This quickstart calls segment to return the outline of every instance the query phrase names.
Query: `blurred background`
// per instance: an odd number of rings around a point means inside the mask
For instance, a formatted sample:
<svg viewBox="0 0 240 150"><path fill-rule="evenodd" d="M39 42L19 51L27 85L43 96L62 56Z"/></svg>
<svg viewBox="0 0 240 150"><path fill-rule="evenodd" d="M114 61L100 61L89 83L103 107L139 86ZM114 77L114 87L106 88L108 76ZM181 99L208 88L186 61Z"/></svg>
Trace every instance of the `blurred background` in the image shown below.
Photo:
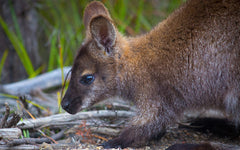
<svg viewBox="0 0 240 150"><path fill-rule="evenodd" d="M71 66L73 62L75 54L84 38L85 34L82 18L85 6L91 1L89 0L0 0L0 84L4 84L21 80L28 78L32 78L42 73L51 71L56 68L67 66ZM116 25L121 33L127 36L134 36L148 31L167 16L181 4L186 0L101 0L109 10L112 17Z"/></svg>

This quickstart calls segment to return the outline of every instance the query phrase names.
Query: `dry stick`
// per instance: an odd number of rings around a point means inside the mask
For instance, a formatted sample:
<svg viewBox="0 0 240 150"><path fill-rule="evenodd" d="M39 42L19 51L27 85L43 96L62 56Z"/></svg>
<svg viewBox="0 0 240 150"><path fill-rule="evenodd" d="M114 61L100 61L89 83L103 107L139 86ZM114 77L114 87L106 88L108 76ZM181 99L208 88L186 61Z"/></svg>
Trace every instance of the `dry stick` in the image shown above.
<svg viewBox="0 0 240 150"><path fill-rule="evenodd" d="M72 121L81 120L92 118L107 117L121 117L126 118L131 117L135 115L135 112L127 111L117 111L117 112L106 110L102 110L100 111L96 111L80 112L74 115L71 115L67 113L59 114L46 117L39 118L35 119L29 119L21 121L17 124L18 127L22 129L37 128L43 126L48 126L57 125L60 123L65 123L67 124Z"/></svg>
<svg viewBox="0 0 240 150"><path fill-rule="evenodd" d="M51 140L56 144L58 144L58 142L56 142L53 138L48 136L43 132L39 129L38 128L38 133L39 131L42 135L43 136L50 139Z"/></svg>
<svg viewBox="0 0 240 150"><path fill-rule="evenodd" d="M17 150L34 150L45 149L43 150L47 149L51 149L51 148L55 150L59 150L60 148L60 150L69 149L77 149L78 146L75 145L77 144L67 143L62 144L64 143L60 144L50 144L50 147L46 147L44 146L48 144L37 145L39 144L32 145L24 144L16 146L11 147L7 145L0 145L0 150L8 150L12 149Z"/></svg>
<svg viewBox="0 0 240 150"><path fill-rule="evenodd" d="M94 136L94 137L105 141L109 141L107 139L101 136L93 134L92 136Z"/></svg>
<svg viewBox="0 0 240 150"><path fill-rule="evenodd" d="M15 112L14 111L12 118L8 121L7 122L5 126L8 128L13 127L15 127L18 122L20 121L21 117L18 115L20 114L18 114Z"/></svg>
<svg viewBox="0 0 240 150"><path fill-rule="evenodd" d="M61 89L61 93L60 97L62 100L63 96L63 93L66 83L67 80L69 75L72 71L72 69L70 69L67 74L65 80L64 78L64 82Z"/></svg>
<svg viewBox="0 0 240 150"><path fill-rule="evenodd" d="M116 136L120 133L120 129L115 129L111 128L107 127L109 128L105 127L90 127L91 132L104 135L112 136Z"/></svg>
<svg viewBox="0 0 240 150"><path fill-rule="evenodd" d="M52 87L59 86L62 84L61 75L61 69L58 69L42 74L34 78L30 79L23 80L15 83L7 84L2 85L2 90L7 93L10 94L15 95L19 95L28 94L32 91L38 89L47 89ZM70 67L64 67L64 75L72 68Z"/></svg>
<svg viewBox="0 0 240 150"><path fill-rule="evenodd" d="M24 144L41 144L45 142L46 143L51 143L52 141L52 139L57 140L63 137L64 135L65 130L63 130L58 133L54 135L50 138L29 138L17 139L13 139L13 140L8 142L7 145L10 146L14 146Z"/></svg>
<svg viewBox="0 0 240 150"><path fill-rule="evenodd" d="M10 109L8 103L5 103L5 105L6 109L5 114L1 121L0 126L0 128L4 128L6 123L7 123L7 120L9 115Z"/></svg>
<svg viewBox="0 0 240 150"><path fill-rule="evenodd" d="M15 139L19 138L22 134L22 133L21 129L17 128L3 128L1 129L0 130L0 139Z"/></svg>
<svg viewBox="0 0 240 150"><path fill-rule="evenodd" d="M24 96L19 96L19 100L20 100L24 107L24 108L28 110L28 103L26 101L26 97Z"/></svg>

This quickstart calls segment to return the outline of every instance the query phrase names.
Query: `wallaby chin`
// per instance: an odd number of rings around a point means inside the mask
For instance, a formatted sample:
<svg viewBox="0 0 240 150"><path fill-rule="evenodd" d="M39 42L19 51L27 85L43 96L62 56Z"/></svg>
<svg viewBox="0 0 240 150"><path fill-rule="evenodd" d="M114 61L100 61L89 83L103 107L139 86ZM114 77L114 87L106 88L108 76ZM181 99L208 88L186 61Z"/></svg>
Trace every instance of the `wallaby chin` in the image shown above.
<svg viewBox="0 0 240 150"><path fill-rule="evenodd" d="M79 112L78 110L71 110L66 112L68 112L68 113L73 115Z"/></svg>
<svg viewBox="0 0 240 150"><path fill-rule="evenodd" d="M152 30L148 33L137 37L124 37L118 32L108 11L103 4L97 1L93 1L86 7L83 20L86 28L86 38L74 61L70 83L62 102L62 107L68 112L73 114L80 110L104 99L117 96L135 103L138 108L138 113L131 121L130 126L126 127L118 137L103 144L105 148L129 147L134 146L143 146L149 141L157 137L162 136L168 126L175 123L184 112L188 110L215 109L223 111L231 119L239 124L240 110L240 10L240 0L229 0L225 1L215 0L189 0L166 19L160 23ZM203 147L200 145L183 145L184 147ZM207 143L206 147L213 148ZM182 147L178 145L174 147Z"/></svg>

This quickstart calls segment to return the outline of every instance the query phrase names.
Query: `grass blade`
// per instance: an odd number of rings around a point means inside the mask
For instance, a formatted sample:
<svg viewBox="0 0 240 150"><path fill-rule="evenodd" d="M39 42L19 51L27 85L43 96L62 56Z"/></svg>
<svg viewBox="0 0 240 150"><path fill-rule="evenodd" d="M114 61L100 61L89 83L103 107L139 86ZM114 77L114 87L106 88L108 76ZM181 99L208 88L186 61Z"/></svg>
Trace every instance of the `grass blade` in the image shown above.
<svg viewBox="0 0 240 150"><path fill-rule="evenodd" d="M26 99L26 102L31 104L34 105L34 106L39 108L47 112L49 112L46 108L36 103ZM18 100L20 98L17 96L8 94L0 93L0 96L6 97Z"/></svg>
<svg viewBox="0 0 240 150"><path fill-rule="evenodd" d="M13 32L9 30L7 25L4 21L0 15L0 23L7 36L12 44L20 59L26 71L30 78L33 77L34 77L34 68L28 55L25 48L24 48L23 44L17 37L14 32Z"/></svg>
<svg viewBox="0 0 240 150"><path fill-rule="evenodd" d="M17 19L16 14L14 10L13 5L14 4L10 3L10 10L12 17L14 25L14 27L18 38L23 44L23 39L21 35L20 29Z"/></svg>
<svg viewBox="0 0 240 150"><path fill-rule="evenodd" d="M58 104L58 110L59 112L57 113L62 113L61 100L61 96L60 92L57 92L57 96Z"/></svg>
<svg viewBox="0 0 240 150"><path fill-rule="evenodd" d="M144 1L142 0L140 0L139 5L138 3L137 17L135 25L135 32L139 33L141 28L141 22L140 17L141 19L144 4Z"/></svg>
<svg viewBox="0 0 240 150"><path fill-rule="evenodd" d="M54 30L52 34L51 41L50 53L49 58L48 67L48 71L50 71L54 69L55 65L55 63L57 59L56 59L58 55L56 47L57 45L56 41L57 43L57 30Z"/></svg>
<svg viewBox="0 0 240 150"><path fill-rule="evenodd" d="M1 80L1 76L4 65L5 62L8 55L8 50L5 50L2 57L0 64L0 82Z"/></svg>

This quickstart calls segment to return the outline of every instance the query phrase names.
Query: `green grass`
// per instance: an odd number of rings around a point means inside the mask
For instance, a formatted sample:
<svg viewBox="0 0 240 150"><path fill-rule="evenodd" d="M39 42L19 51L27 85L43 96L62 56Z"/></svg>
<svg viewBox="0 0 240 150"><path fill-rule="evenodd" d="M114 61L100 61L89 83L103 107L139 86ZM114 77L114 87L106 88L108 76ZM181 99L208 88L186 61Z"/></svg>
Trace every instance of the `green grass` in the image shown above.
<svg viewBox="0 0 240 150"><path fill-rule="evenodd" d="M10 30L5 22L0 15L0 24L5 32L5 33L10 41L15 50L19 57L26 71L29 76L29 77L33 77L36 76L36 72L35 72L31 61L23 44L20 39L19 39L15 33Z"/></svg>
<svg viewBox="0 0 240 150"><path fill-rule="evenodd" d="M44 36L47 37L49 46L48 45L49 51L44 50L45 54L49 53L48 61L47 67L47 71L50 71L56 68L71 65L74 59L74 55L76 51L80 45L83 39L83 35L82 33L84 29L79 10L79 4L78 6L79 1L64 1L62 0L58 1L55 0L51 1L43 1L43 3L40 3L42 7L38 8L38 12L40 17L40 19L43 23L45 29ZM60 51L60 46L61 48L61 54ZM83 10L83 6L81 9ZM83 3L85 2L80 2Z"/></svg>
<svg viewBox="0 0 240 150"><path fill-rule="evenodd" d="M16 14L13 7L12 2L11 4L9 0L10 8L10 10L12 18L14 24L14 28L16 32L16 34L19 40L23 43L23 39L21 34L19 24L18 23Z"/></svg>
<svg viewBox="0 0 240 150"><path fill-rule="evenodd" d="M8 55L8 50L5 50L1 59L0 64L0 80L1 82L1 77L3 68L5 63L5 61Z"/></svg>
<svg viewBox="0 0 240 150"><path fill-rule="evenodd" d="M26 99L26 102L33 105L38 108L44 111L48 112L48 110L44 107L36 103ZM13 99L17 100L20 98L17 96L8 94L0 93L0 97L1 96Z"/></svg>
<svg viewBox="0 0 240 150"><path fill-rule="evenodd" d="M30 138L29 130L28 129L24 129L22 130L23 132L23 137L26 138ZM22 121L22 120L21 119L21 121Z"/></svg>
<svg viewBox="0 0 240 150"><path fill-rule="evenodd" d="M45 60L44 65L47 66L47 71L50 71L56 68L72 65L74 58L76 52L80 46L85 36L85 30L83 24L83 14L85 6L91 1L86 1L76 0L72 1L58 0L52 0L50 1L39 1L37 9L44 29L44 35L47 39L46 43L42 45L47 45L47 51L45 47L43 53L49 58ZM120 32L126 35L136 35L148 31L167 15L171 12L183 2L183 0L171 0L171 2L165 0L163 2L159 2L160 5L154 6L155 1L139 0L112 0L110 1L104 0L102 1L109 10L112 17L117 27ZM59 46L61 46L61 52L63 53L59 53ZM165 3L168 5L164 6L161 6ZM164 9L164 13L160 11ZM156 14L156 10L158 11Z"/></svg>

